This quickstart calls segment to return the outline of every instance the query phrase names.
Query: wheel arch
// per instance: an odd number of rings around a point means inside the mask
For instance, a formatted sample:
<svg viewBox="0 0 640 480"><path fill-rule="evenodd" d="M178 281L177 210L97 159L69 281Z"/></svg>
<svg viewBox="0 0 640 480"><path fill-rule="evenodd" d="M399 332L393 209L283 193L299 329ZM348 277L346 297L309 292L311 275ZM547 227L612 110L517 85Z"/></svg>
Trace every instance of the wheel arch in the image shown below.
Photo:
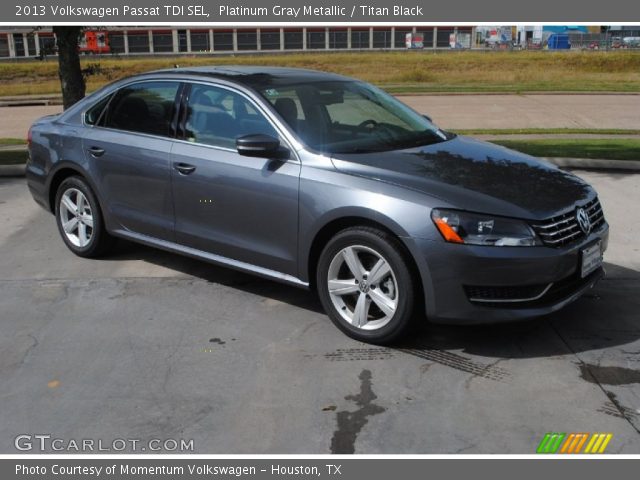
<svg viewBox="0 0 640 480"><path fill-rule="evenodd" d="M395 222L389 221L383 223L382 218L379 214L374 218L360 214L353 214L338 216L328 221L318 229L309 244L306 256L306 271L301 273L309 282L310 288L315 289L315 282L318 260L323 249L329 240L339 232L347 228L360 226L374 228L385 232L391 235L399 242L402 252L408 263L412 276L417 283L416 292L424 292L423 279L411 247L407 243L408 236ZM421 303L417 306L424 312L424 295L417 295L416 299Z"/></svg>
<svg viewBox="0 0 640 480"><path fill-rule="evenodd" d="M74 163L70 162L60 162L56 167L49 175L50 180L49 180L47 188L47 199L49 210L52 214L55 214L55 200L58 188L64 180L72 176L79 176L88 183L99 202L102 211L102 202L95 186L86 173L81 167Z"/></svg>

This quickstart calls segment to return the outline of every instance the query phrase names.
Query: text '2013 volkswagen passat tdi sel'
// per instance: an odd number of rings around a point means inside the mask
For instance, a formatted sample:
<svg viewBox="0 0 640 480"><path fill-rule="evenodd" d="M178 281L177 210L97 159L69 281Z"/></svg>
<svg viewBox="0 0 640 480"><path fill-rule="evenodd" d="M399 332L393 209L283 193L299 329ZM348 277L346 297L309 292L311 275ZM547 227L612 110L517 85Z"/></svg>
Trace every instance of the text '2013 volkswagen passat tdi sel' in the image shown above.
<svg viewBox="0 0 640 480"><path fill-rule="evenodd" d="M256 67L221 67L162 70L124 79L101 89L59 115L41 118L31 126L27 172L29 188L35 200L55 215L62 238L71 251L86 258L104 254L114 237L120 237L316 290L329 317L347 335L366 342L387 343L399 337L415 317L442 323L488 323L533 317L552 312L575 300L603 276L602 256L608 242L608 227L594 189L577 177L527 155L439 130L431 121L375 87L343 76L306 70Z"/></svg>

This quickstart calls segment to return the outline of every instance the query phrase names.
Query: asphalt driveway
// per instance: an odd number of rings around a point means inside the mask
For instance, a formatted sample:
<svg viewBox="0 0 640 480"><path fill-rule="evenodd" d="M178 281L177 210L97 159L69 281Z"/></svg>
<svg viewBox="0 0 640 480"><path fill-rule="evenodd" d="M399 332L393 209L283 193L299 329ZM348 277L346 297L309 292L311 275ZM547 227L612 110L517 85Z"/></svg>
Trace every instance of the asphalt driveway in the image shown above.
<svg viewBox="0 0 640 480"><path fill-rule="evenodd" d="M579 301L559 313L527 323L488 327L446 327L423 324L407 342L394 348L372 347L346 338L328 321L312 293L122 241L113 256L102 260L84 260L70 254L59 239L54 219L32 202L23 179L0 179L0 431L0 454L15 454L14 439L19 434L49 434L61 439L193 439L196 453L533 453L546 432L612 432L608 453L640 453L640 234L640 220L633 208L640 204L640 175L578 172L598 189L611 229L610 249L605 256L609 277Z"/></svg>

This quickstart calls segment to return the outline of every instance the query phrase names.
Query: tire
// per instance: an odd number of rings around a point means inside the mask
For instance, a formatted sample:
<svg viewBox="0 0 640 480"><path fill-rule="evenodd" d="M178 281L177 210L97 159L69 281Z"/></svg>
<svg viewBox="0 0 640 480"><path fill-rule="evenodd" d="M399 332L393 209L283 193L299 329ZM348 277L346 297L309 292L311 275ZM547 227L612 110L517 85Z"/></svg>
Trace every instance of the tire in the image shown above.
<svg viewBox="0 0 640 480"><path fill-rule="evenodd" d="M350 337L360 341L376 344L388 344L400 338L410 327L414 309L415 289L409 263L397 238L383 231L369 227L352 227L339 232L327 243L320 256L317 267L316 282L319 297L326 312L336 326Z"/></svg>
<svg viewBox="0 0 640 480"><path fill-rule="evenodd" d="M78 176L71 176L62 181L56 193L55 204L55 212L56 222L61 236L67 247L75 254L81 257L94 258L104 255L113 244L114 238L106 231L100 207L95 195L84 179Z"/></svg>

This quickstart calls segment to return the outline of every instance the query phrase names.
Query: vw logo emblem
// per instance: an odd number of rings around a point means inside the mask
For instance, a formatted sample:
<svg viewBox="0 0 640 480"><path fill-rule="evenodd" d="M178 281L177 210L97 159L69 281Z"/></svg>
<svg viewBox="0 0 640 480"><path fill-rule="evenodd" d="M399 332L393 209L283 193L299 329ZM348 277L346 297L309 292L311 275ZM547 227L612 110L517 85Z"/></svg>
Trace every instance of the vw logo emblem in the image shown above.
<svg viewBox="0 0 640 480"><path fill-rule="evenodd" d="M589 234L591 228L591 224L590 219L586 211L582 208L577 208L576 213L576 219L580 228L585 234Z"/></svg>

